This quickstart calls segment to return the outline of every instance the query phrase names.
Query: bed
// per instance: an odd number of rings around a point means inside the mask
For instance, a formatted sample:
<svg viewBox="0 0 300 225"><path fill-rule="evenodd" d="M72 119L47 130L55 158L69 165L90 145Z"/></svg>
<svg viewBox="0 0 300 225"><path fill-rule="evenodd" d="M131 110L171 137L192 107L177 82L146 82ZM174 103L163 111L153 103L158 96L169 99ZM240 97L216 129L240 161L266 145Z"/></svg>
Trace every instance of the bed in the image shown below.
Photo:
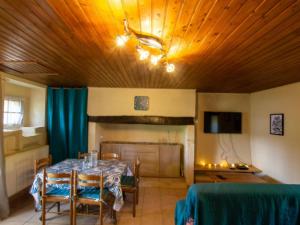
<svg viewBox="0 0 300 225"><path fill-rule="evenodd" d="M248 184L226 183L212 183L208 184L195 184L190 187L187 194L186 199L177 202L175 213L175 221L176 225L300 225L300 185L274 184Z"/></svg>

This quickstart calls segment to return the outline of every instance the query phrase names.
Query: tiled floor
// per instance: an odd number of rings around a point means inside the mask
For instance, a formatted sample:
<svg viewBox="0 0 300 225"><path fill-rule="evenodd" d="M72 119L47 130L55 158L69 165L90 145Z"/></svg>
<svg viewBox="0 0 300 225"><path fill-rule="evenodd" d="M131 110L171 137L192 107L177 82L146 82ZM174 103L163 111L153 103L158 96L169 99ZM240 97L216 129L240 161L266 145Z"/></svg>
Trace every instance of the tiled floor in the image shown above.
<svg viewBox="0 0 300 225"><path fill-rule="evenodd" d="M135 218L132 217L132 207L130 195L127 196L127 201L119 213L117 213L117 224L120 225L174 225L174 212L176 201L185 197L186 191L186 185L183 179L152 178L142 178L140 185L140 201L137 207L137 214ZM40 213L34 212L32 199L26 199L19 204L13 211L11 216L4 221L0 221L0 225L37 225L42 223L39 220ZM53 214L49 214L48 217L47 225L65 225L69 224L69 216L57 216ZM78 216L77 221L77 225L92 225L97 224L97 218L93 217L88 217ZM104 224L114 224L107 218L105 217Z"/></svg>

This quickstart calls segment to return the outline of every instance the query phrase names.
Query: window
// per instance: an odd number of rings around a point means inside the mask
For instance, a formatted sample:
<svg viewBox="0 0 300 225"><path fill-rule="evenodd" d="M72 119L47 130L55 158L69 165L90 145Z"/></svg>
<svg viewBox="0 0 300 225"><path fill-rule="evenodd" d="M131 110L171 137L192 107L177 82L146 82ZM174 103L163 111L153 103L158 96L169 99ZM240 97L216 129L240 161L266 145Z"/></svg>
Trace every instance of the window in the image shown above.
<svg viewBox="0 0 300 225"><path fill-rule="evenodd" d="M13 129L20 128L23 124L23 119L24 113L23 106L23 102L22 98L18 97L5 97L4 104L4 114L3 119L4 129Z"/></svg>

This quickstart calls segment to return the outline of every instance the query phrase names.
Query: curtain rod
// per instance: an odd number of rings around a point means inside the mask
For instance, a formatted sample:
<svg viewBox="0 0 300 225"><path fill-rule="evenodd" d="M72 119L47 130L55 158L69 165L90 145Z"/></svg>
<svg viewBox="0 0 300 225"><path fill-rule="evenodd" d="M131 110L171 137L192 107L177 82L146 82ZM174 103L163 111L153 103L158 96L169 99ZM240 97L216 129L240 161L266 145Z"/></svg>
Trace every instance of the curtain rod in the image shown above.
<svg viewBox="0 0 300 225"><path fill-rule="evenodd" d="M77 89L88 88L86 87L73 87L75 88L69 87L51 87L49 88L56 89L62 89L60 88L67 89Z"/></svg>

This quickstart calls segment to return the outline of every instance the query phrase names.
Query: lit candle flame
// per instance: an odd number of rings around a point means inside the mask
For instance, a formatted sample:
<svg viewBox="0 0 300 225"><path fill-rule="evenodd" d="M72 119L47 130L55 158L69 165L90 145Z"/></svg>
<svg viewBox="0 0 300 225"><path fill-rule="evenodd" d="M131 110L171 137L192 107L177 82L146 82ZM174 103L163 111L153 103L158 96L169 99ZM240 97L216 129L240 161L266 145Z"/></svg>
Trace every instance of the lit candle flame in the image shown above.
<svg viewBox="0 0 300 225"><path fill-rule="evenodd" d="M200 165L204 167L206 166L206 165L205 161L200 161Z"/></svg>

